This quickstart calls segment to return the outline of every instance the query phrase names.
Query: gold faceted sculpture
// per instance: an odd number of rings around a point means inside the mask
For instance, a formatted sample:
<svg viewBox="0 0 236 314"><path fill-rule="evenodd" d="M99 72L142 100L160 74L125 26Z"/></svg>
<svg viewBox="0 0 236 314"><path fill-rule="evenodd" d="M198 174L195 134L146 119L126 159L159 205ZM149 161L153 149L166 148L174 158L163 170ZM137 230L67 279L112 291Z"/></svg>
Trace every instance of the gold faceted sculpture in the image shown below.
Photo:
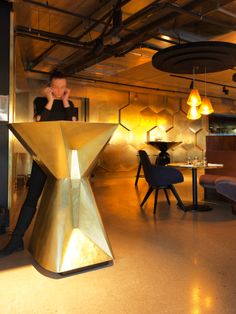
<svg viewBox="0 0 236 314"><path fill-rule="evenodd" d="M13 123L8 126L17 138L31 154L34 160L38 163L48 176L41 199L29 247L30 252L39 265L49 271L57 273L63 273L81 269L109 262L113 260L112 252L106 235L89 181L89 176L96 162L98 156L109 140L117 126L116 124L61 121L43 122Z"/></svg>

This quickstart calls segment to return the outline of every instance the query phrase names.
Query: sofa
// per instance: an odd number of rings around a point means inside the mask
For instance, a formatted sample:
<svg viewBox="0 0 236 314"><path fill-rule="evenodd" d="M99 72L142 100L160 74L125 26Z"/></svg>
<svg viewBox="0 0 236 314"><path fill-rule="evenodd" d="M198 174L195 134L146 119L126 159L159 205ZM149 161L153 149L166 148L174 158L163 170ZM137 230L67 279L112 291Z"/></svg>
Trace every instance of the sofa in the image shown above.
<svg viewBox="0 0 236 314"><path fill-rule="evenodd" d="M209 170L206 169L204 175L200 176L199 181L200 185L204 188L204 198L207 200L214 200L219 199L232 202L232 213L236 215L236 162L235 164L236 156L236 135L210 135L206 137L206 156L209 163L215 163L224 164L224 167L219 169Z"/></svg>
<svg viewBox="0 0 236 314"><path fill-rule="evenodd" d="M236 215L236 177L219 175L209 175L205 174L205 175L200 176L199 181L200 185L204 187L205 193L205 198L207 198L206 194L206 190L208 189L212 189L214 190L221 195L222 195L232 203L232 214Z"/></svg>

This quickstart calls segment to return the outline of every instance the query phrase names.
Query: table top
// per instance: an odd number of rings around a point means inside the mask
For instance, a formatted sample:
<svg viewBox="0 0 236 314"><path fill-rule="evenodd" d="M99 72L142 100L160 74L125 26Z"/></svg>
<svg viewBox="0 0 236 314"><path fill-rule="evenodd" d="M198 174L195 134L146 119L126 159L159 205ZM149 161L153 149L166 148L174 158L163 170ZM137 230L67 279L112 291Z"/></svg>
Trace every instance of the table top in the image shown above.
<svg viewBox="0 0 236 314"><path fill-rule="evenodd" d="M171 163L166 166L168 166L182 168L191 168L189 169L196 168L213 169L219 168L223 168L224 166L224 164L208 163L207 166L205 166L202 164L195 165L191 164L183 163L184 162L180 162L178 163Z"/></svg>
<svg viewBox="0 0 236 314"><path fill-rule="evenodd" d="M146 143L155 147L160 150L167 150L182 143L183 142L167 141L147 141Z"/></svg>

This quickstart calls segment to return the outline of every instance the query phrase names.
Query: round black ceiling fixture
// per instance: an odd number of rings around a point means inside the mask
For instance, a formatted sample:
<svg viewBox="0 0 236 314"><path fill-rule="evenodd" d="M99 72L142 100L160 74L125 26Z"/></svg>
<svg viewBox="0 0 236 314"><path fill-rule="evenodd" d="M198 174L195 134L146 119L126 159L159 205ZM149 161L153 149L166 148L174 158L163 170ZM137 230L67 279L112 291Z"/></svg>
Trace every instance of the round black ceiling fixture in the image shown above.
<svg viewBox="0 0 236 314"><path fill-rule="evenodd" d="M209 73L221 71L226 70L232 68L236 66L236 44L226 42L208 41L204 41L200 42L196 42L176 45L162 50L153 55L152 62L153 66L162 71L171 73L188 74L193 73L193 68L195 69L195 73Z"/></svg>
<svg viewBox="0 0 236 314"><path fill-rule="evenodd" d="M236 81L236 72L234 75L233 73L232 79L235 83Z"/></svg>

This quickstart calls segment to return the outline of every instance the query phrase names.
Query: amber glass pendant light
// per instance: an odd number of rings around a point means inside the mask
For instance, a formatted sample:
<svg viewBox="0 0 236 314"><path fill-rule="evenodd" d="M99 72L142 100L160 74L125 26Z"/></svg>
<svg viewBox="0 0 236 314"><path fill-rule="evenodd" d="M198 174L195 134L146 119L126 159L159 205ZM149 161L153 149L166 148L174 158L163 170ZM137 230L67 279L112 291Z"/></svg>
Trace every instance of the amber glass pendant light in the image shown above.
<svg viewBox="0 0 236 314"><path fill-rule="evenodd" d="M193 66L193 77L192 84L193 82L193 87L188 98L187 103L190 107L187 114L187 118L191 120L195 120L200 118L201 116L201 115L198 111L198 106L200 106L201 102L201 98L199 93L197 89L195 87L195 69Z"/></svg>
<svg viewBox="0 0 236 314"><path fill-rule="evenodd" d="M199 113L203 115L208 115L214 112L214 110L211 103L210 99L206 96L206 67L205 69L205 96L203 97L201 105L199 109Z"/></svg>
<svg viewBox="0 0 236 314"><path fill-rule="evenodd" d="M199 94L199 92L195 87L195 67L193 67L193 88L191 90L190 94L188 98L187 103L190 106L199 106L201 103L201 98Z"/></svg>

